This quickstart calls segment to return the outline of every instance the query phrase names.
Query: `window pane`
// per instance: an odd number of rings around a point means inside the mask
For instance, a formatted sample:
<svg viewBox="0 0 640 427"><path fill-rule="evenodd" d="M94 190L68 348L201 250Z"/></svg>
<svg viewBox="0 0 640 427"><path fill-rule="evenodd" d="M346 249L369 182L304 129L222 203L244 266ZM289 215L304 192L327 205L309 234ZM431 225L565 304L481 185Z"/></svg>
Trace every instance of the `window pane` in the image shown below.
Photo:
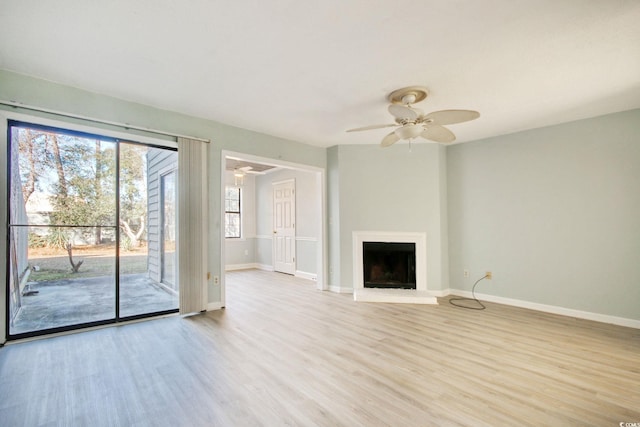
<svg viewBox="0 0 640 427"><path fill-rule="evenodd" d="M143 146L138 144L120 143L120 150L120 283L120 317L127 317L178 309L178 286L175 275L176 254L176 180L178 160L177 152L160 148Z"/></svg>
<svg viewBox="0 0 640 427"><path fill-rule="evenodd" d="M225 187L225 238L241 238L241 221L240 192L240 188L234 187Z"/></svg>
<svg viewBox="0 0 640 427"><path fill-rule="evenodd" d="M9 334L14 335L107 320L115 318L115 267L116 247L113 241L116 231L115 227L100 227L100 233L108 243L97 245L91 243L98 232L98 227L11 226L9 231L10 237L11 259L9 273L10 281L9 292L11 321ZM29 278L22 283L20 279L25 277Z"/></svg>
<svg viewBox="0 0 640 427"><path fill-rule="evenodd" d="M240 215L233 213L228 213L224 216L226 216L226 237L231 238L240 238Z"/></svg>
<svg viewBox="0 0 640 427"><path fill-rule="evenodd" d="M20 220L21 225L115 226L115 143L103 140L98 137L83 136L20 126L11 126L12 167L17 169L15 187L22 191L11 192L12 203L16 204L23 203L28 215Z"/></svg>

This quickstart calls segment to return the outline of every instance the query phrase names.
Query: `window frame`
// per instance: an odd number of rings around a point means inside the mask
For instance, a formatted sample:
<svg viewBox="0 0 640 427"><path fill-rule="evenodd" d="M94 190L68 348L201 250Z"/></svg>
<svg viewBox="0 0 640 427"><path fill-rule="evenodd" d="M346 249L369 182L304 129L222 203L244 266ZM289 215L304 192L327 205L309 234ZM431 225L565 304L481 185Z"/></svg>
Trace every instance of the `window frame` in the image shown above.
<svg viewBox="0 0 640 427"><path fill-rule="evenodd" d="M240 186L226 185L225 190L225 239L241 239L242 237L242 190ZM227 234L228 226L228 214L237 215L238 217L238 235L230 236ZM231 199L227 197L228 193L230 189L238 191L237 192L238 211L227 209L228 204L227 202L231 200L235 201L236 199Z"/></svg>

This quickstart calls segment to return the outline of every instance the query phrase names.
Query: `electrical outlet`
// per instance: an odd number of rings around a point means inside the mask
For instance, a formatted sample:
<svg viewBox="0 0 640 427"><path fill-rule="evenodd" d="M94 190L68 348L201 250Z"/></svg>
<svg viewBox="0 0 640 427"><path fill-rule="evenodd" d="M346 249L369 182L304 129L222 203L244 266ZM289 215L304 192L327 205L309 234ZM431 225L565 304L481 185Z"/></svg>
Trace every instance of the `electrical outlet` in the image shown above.
<svg viewBox="0 0 640 427"><path fill-rule="evenodd" d="M486 279L491 280L492 278L492 273L491 271L487 271L485 277Z"/></svg>
<svg viewBox="0 0 640 427"><path fill-rule="evenodd" d="M463 273L464 277L465 278L469 278L470 274L469 275L469 270L465 269Z"/></svg>
<svg viewBox="0 0 640 427"><path fill-rule="evenodd" d="M219 276L214 276L214 284L219 284Z"/></svg>

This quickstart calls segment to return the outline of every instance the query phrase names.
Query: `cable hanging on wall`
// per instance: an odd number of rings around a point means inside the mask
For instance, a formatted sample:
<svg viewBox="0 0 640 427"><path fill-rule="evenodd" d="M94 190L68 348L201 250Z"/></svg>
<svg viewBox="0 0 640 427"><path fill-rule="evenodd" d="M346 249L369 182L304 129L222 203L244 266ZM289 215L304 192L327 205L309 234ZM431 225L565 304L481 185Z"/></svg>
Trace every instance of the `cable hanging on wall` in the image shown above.
<svg viewBox="0 0 640 427"><path fill-rule="evenodd" d="M475 282L472 288L472 298L460 297L456 298L452 298L449 300L450 304L455 306L461 308L476 310L482 310L487 309L485 305L475 297L475 289L478 283L484 279L488 278L490 276L486 275L479 279ZM471 301L475 302L478 306L477 307L462 305L458 303L464 301Z"/></svg>

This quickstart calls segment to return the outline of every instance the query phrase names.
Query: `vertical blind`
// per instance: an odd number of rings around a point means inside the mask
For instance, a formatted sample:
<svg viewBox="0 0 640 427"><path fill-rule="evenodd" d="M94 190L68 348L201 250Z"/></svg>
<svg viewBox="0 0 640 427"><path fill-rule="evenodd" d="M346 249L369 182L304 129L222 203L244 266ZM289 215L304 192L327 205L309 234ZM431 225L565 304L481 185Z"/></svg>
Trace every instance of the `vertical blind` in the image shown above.
<svg viewBox="0 0 640 427"><path fill-rule="evenodd" d="M202 311L206 309L208 243L208 198L206 174L206 154L207 146L203 142L186 138L178 138L178 244L178 274L180 291L179 312L185 314Z"/></svg>

